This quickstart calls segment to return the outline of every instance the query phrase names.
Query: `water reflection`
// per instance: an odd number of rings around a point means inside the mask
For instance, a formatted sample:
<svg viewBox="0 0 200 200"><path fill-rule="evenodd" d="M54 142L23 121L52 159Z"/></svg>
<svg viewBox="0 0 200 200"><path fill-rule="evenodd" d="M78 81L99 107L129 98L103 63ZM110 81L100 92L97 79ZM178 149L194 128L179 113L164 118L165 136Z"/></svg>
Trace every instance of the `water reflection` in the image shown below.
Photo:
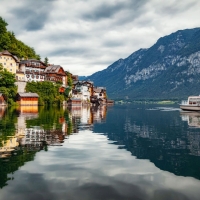
<svg viewBox="0 0 200 200"><path fill-rule="evenodd" d="M139 159L148 159L152 162L159 168L173 173L177 175L190 176L200 179L200 171L199 173L200 165L200 129L191 129L191 123L194 127L195 122L197 122L197 116L190 115L187 122L183 121L178 108L159 108L155 106L154 107L146 105L147 106L125 107L119 107L108 113L107 123L103 125L99 124L95 125L94 130L96 132L104 132L110 140L115 141L115 145L122 145L118 148L124 148L131 152L135 156Z"/></svg>
<svg viewBox="0 0 200 200"><path fill-rule="evenodd" d="M187 121L188 125L192 127L200 128L200 113L198 112L181 112L181 115L182 121Z"/></svg>
<svg viewBox="0 0 200 200"><path fill-rule="evenodd" d="M182 115L177 108L160 107L145 105L138 105L134 106L116 106L111 108L103 107L74 107L70 109L54 108L39 108L39 110L31 109L5 110L0 121L1 156L0 163L0 183L1 189L0 199L60 199L105 199L153 199L199 199L200 193L200 153L200 130L194 124L193 115ZM190 120L185 121L186 117Z"/></svg>
<svg viewBox="0 0 200 200"><path fill-rule="evenodd" d="M0 125L0 165L1 179L0 186L1 188L6 185L8 180L11 180L8 174L13 173L17 170L27 162L33 160L36 153L42 150L48 151L48 146L62 146L65 139L72 133L78 133L79 129L92 129L93 122L101 122L105 120L106 113L106 109L104 106L99 109L95 107L81 107L70 109L70 111L66 109L50 108L42 108L41 107L39 111L37 106L24 106L17 108L17 110L6 110L5 106L0 109L1 118ZM23 156L23 162L17 162L22 158ZM11 170L4 170L5 168L9 168ZM10 166L15 165L14 169Z"/></svg>

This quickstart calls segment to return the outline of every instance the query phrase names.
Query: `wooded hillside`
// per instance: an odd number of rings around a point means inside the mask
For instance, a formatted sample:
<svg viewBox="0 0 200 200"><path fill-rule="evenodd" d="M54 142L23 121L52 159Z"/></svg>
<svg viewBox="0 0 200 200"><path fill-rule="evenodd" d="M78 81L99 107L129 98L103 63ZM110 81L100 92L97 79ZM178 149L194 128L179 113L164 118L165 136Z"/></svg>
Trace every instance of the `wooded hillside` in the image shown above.
<svg viewBox="0 0 200 200"><path fill-rule="evenodd" d="M11 53L17 56L19 59L24 58L34 58L40 60L40 55L36 54L34 48L30 47L29 46L25 44L21 41L16 38L14 33L7 30L7 25L8 25L6 21L1 17L0 18L0 51L7 50Z"/></svg>

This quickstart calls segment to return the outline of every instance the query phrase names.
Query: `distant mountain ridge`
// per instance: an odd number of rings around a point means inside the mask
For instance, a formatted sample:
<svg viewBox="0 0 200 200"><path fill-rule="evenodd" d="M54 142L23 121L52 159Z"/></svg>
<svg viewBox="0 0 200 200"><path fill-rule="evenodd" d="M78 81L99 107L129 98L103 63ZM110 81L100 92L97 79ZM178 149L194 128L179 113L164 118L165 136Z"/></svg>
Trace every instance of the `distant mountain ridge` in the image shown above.
<svg viewBox="0 0 200 200"><path fill-rule="evenodd" d="M120 59L112 64L108 68L88 76L87 79L92 80L96 86L100 85L107 88L108 97L116 99L120 98L141 99L162 99L185 98L189 95L200 95L200 28L195 28L193 29L180 30L167 36L162 37L151 47L147 49L141 49L133 53L125 59Z"/></svg>

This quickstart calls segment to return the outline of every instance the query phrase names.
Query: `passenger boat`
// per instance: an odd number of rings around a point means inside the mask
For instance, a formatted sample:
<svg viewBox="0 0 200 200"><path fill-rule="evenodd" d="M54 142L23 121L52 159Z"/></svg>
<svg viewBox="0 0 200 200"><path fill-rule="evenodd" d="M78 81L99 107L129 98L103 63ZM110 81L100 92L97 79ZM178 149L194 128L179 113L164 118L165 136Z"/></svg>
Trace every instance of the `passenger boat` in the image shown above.
<svg viewBox="0 0 200 200"><path fill-rule="evenodd" d="M182 101L180 105L180 107L182 110L193 111L200 111L200 96L189 96L187 101Z"/></svg>

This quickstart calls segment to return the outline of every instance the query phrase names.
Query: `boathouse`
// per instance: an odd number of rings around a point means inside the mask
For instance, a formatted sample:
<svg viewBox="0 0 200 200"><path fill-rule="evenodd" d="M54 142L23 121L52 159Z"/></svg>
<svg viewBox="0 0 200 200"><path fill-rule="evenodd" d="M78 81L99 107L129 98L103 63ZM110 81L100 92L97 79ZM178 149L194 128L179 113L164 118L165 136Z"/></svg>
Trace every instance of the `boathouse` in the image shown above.
<svg viewBox="0 0 200 200"><path fill-rule="evenodd" d="M36 93L18 93L16 97L16 101L19 105L24 106L24 105L27 106L36 106L38 105L38 101L39 95Z"/></svg>

